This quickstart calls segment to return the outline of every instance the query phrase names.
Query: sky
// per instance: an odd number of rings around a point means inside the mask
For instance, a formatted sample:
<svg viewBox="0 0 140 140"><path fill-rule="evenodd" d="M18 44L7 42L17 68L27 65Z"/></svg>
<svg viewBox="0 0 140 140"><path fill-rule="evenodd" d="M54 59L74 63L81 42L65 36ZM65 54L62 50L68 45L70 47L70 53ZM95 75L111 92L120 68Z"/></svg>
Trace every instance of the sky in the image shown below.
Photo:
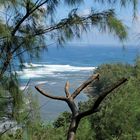
<svg viewBox="0 0 140 140"><path fill-rule="evenodd" d="M140 0L137 1L139 1L137 10L137 14L135 20L133 17L133 6L130 4L128 4L126 8L121 7L119 4L112 5L104 4L100 4L96 3L91 0L85 0L85 3L80 5L75 6L78 7L79 11L81 11L82 14L88 14L92 6L95 10L101 11L107 9L113 8L116 12L119 19L123 21L123 23L127 26L128 36L127 40L122 43L120 40L111 34L106 32L107 33L100 32L96 29L94 29L91 31L82 35L81 39L72 39L74 40L67 42L71 44L71 43L80 45L91 44L97 45L114 46L121 46L122 44L128 46L138 46L140 45L140 41L138 35L140 32L140 26L139 28L140 22ZM57 16L57 18L67 17L66 16L68 12L69 14L70 9L73 9L71 8L66 7L68 6L62 5L59 9Z"/></svg>

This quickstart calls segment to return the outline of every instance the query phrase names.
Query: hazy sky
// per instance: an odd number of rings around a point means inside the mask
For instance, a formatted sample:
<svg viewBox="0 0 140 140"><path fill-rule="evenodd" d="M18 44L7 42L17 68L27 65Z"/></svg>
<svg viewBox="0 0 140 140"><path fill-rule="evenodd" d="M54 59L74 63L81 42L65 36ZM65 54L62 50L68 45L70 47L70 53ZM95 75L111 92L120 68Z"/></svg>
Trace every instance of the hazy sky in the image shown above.
<svg viewBox="0 0 140 140"><path fill-rule="evenodd" d="M101 11L110 8L114 8L116 12L118 17L122 20L125 25L127 26L129 35L127 41L124 42L125 45L140 45L140 41L138 39L138 33L140 33L140 26L139 28L140 22L140 12L138 9L137 11L137 18L135 19L133 19L133 6L131 5L127 5L127 9L122 7L118 4L112 5L103 4L98 4L94 2L91 0L85 0L85 3L79 6L75 6L80 10L82 14L88 14L92 6L95 10ZM122 45L118 39L116 37L109 33L100 33L97 29L93 29L93 30L85 34L83 34L81 39L75 39L69 42L72 43L81 45L88 44L106 45L112 46L111 45L119 46L117 45ZM57 18L65 17L70 10L70 8L66 8L68 7L64 5L60 7L60 8L57 15ZM139 1L138 8L139 10L140 8L140 0Z"/></svg>
<svg viewBox="0 0 140 140"><path fill-rule="evenodd" d="M63 18L66 18L69 12L74 8L78 8L79 12L80 13L84 15L88 14L91 9L91 7L96 10L98 11L102 11L108 9L115 9L116 12L119 19L121 19L123 22L128 28L128 33L129 35L127 41L124 42L124 44L129 45L136 45L136 46L140 45L140 39L138 38L138 34L140 34L140 9L140 0L137 1L139 1L137 11L137 18L133 19L133 8L132 4L127 5L127 8L122 7L118 4L112 5L95 3L94 0L85 0L85 3L77 5L74 7L69 7L65 5L67 4L63 4L57 8L56 17L56 21L58 21ZM104 33L99 32L96 28L94 28L91 31L82 35L81 39L75 39L71 41L67 42L71 44L71 43L80 45L91 44L99 45L118 46L122 45L118 39L116 37L109 33ZM0 7L0 11L3 11L2 8L3 7ZM139 36L140 38L140 35Z"/></svg>

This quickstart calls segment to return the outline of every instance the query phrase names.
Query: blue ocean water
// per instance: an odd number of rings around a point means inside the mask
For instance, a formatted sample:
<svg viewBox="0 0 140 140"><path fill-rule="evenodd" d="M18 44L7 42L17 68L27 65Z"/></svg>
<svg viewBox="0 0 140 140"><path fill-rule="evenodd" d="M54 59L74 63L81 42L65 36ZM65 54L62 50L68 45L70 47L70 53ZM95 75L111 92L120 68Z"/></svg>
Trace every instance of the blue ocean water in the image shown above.
<svg viewBox="0 0 140 140"><path fill-rule="evenodd" d="M27 58L27 63L24 63L25 68L21 71L17 71L20 81L21 87L23 90L25 86L29 79L30 79L30 83L28 87L32 89L34 95L38 95L39 100L41 108L41 115L43 119L48 120L52 120L57 117L59 113L69 109L68 108L66 104L61 102L62 101L55 101L47 98L39 94L34 88L34 86L39 84L43 84L42 88L48 93L51 94L62 96L64 96L64 86L66 82L66 81L70 81L70 91L72 92L85 80L92 74L95 68L102 64L109 63L119 63L117 62L125 63L134 64L136 58L139 54L140 48L131 46L132 47L124 47L126 48L121 47L93 46L69 46L71 45L63 47L49 46L48 51L45 51L41 52L41 56L40 59L34 58L31 63ZM77 101L82 101L87 99L86 95L82 93L78 98Z"/></svg>
<svg viewBox="0 0 140 140"><path fill-rule="evenodd" d="M138 47L131 46L127 47L128 46L123 47L119 46L114 47L100 46L71 46L57 47L53 46L48 48L48 52L45 51L41 53L41 61L36 59L32 60L35 62L42 62L46 64L57 64L78 66L98 66L103 63L111 63L118 62L129 63L133 63L135 59L136 55L139 55L140 48Z"/></svg>

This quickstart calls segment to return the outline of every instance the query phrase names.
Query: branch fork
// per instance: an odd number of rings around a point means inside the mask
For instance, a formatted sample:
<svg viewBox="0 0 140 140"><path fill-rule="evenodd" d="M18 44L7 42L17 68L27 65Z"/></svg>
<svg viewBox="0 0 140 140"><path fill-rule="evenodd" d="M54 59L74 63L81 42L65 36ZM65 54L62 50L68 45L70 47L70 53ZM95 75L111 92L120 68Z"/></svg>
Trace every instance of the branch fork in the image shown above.
<svg viewBox="0 0 140 140"><path fill-rule="evenodd" d="M123 78L119 80L115 83L110 86L100 93L98 97L95 101L92 107L86 111L80 112L79 108L77 106L74 101L74 100L81 92L81 91L85 89L88 85L97 80L99 80L99 74L95 74L90 77L77 88L72 94L69 92L70 84L68 81L66 82L64 90L65 90L65 96L57 96L51 95L42 90L39 85L34 87L37 88L35 89L43 95L47 97L52 99L57 100L65 101L68 105L72 113L71 121L70 124L67 137L67 140L73 140L75 139L76 131L78 127L80 120L85 117L92 114L97 112L101 103L107 95L124 83L128 80L125 78Z"/></svg>

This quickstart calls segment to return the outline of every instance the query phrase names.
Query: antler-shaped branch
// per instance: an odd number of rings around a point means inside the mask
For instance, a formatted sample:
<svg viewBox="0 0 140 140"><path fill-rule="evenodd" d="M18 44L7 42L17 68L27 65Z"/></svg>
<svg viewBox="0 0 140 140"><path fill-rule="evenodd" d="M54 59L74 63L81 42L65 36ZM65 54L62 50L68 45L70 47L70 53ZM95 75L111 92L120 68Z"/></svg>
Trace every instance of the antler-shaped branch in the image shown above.
<svg viewBox="0 0 140 140"><path fill-rule="evenodd" d="M99 79L99 74L96 74L92 76L82 84L71 94L70 94L69 90L70 86L69 82L66 82L65 87L65 91L66 97L58 96L49 95L49 94L39 88L39 86L35 86L36 89L43 95L49 98L57 100L65 101L68 105L71 110L72 114L71 121L68 132L67 139L68 140L74 140L77 128L78 128L78 125L81 119L82 118L92 114L96 112L101 103L108 94L121 85L127 81L126 77L119 80L115 83L110 86L103 91L96 100L91 108L88 110L80 113L80 112L74 101L75 98L79 95L81 91L85 88L91 83L95 80Z"/></svg>
<svg viewBox="0 0 140 140"><path fill-rule="evenodd" d="M81 86L76 89L71 96L73 99L77 97L75 96L78 96L83 89L85 88L91 83L95 80L99 79L99 74L94 74L96 75L92 75L91 78L90 76L88 80L84 82Z"/></svg>
<svg viewBox="0 0 140 140"><path fill-rule="evenodd" d="M101 103L107 95L122 84L126 82L128 80L125 78L123 78L119 80L115 83L110 86L105 90L101 93L100 94L99 96L94 103L95 104L91 107L92 108L84 112L79 113L79 118L83 118L84 117L92 114L97 111L98 108Z"/></svg>
<svg viewBox="0 0 140 140"><path fill-rule="evenodd" d="M66 97L60 96L54 96L47 93L41 89L40 88L39 86L35 86L36 90L38 91L43 95L49 98L56 100L66 101Z"/></svg>
<svg viewBox="0 0 140 140"><path fill-rule="evenodd" d="M71 97L70 96L70 91L69 93L70 84L68 80L65 85L65 93L67 98Z"/></svg>

